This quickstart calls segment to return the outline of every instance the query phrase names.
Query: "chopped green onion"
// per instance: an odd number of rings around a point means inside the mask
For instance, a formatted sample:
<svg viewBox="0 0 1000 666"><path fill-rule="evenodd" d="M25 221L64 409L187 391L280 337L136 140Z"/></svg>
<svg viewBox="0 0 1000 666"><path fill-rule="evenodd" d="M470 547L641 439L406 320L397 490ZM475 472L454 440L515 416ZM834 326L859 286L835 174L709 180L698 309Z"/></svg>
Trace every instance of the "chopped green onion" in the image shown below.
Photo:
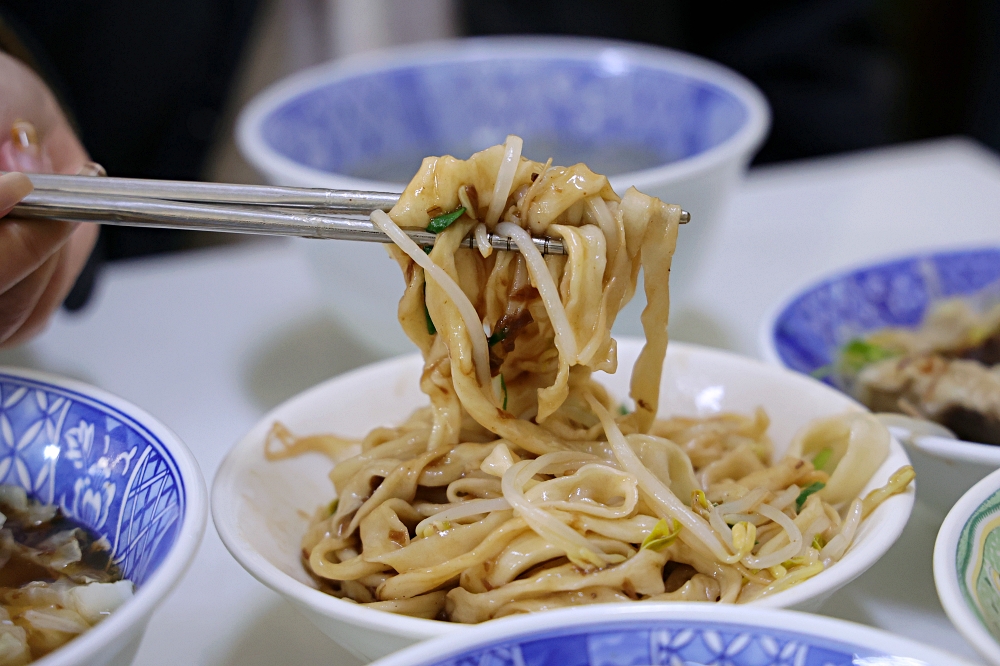
<svg viewBox="0 0 1000 666"><path fill-rule="evenodd" d="M819 470L823 470L832 457L833 451L831 447L825 447L816 454L813 459L812 462L814 469Z"/></svg>
<svg viewBox="0 0 1000 666"><path fill-rule="evenodd" d="M618 411L620 415L624 416L629 414L630 412L629 408L623 403L622 402L619 406Z"/></svg>
<svg viewBox="0 0 1000 666"><path fill-rule="evenodd" d="M426 229L429 232L437 234L441 232L447 228L464 214L466 210L464 206L459 208L451 212L437 216L431 219Z"/></svg>
<svg viewBox="0 0 1000 666"><path fill-rule="evenodd" d="M436 328L432 320L427 307L426 302L426 281L424 284L424 292L425 304L424 302L425 317L427 328L429 335L434 335L437 333Z"/></svg>
<svg viewBox="0 0 1000 666"><path fill-rule="evenodd" d="M428 245L422 247L423 250L425 254L429 255L431 252L434 246Z"/></svg>
<svg viewBox="0 0 1000 666"><path fill-rule="evenodd" d="M488 345L491 346L503 341L506 337L507 333L508 332L506 328L501 328L491 334L488 339Z"/></svg>
<svg viewBox="0 0 1000 666"><path fill-rule="evenodd" d="M501 372L500 374L492 377L491 380L492 391L497 400L502 404L502 409L506 410L508 403L508 392L504 376Z"/></svg>
<svg viewBox="0 0 1000 666"><path fill-rule="evenodd" d="M682 526L680 522L675 519L672 520L672 525L669 525L665 519L661 519L654 527L642 542L641 549L651 549L658 552L669 546L675 541L679 534Z"/></svg>
<svg viewBox="0 0 1000 666"><path fill-rule="evenodd" d="M437 333L436 328L432 320L425 302L425 316L428 333L430 335L434 335Z"/></svg>
<svg viewBox="0 0 1000 666"><path fill-rule="evenodd" d="M842 349L840 355L840 367L849 372L858 372L867 365L899 355L897 351L860 339L854 339L846 344Z"/></svg>
<svg viewBox="0 0 1000 666"><path fill-rule="evenodd" d="M821 380L833 377L838 371L851 375L858 373L866 366L879 361L900 355L898 351L872 343L860 338L856 338L845 344L840 350L836 363L826 364L815 369L808 374L812 377Z"/></svg>
<svg viewBox="0 0 1000 666"><path fill-rule="evenodd" d="M825 488L826 484L822 482L814 482L802 490L796 500L797 511L801 511L803 504L805 503L809 496Z"/></svg>

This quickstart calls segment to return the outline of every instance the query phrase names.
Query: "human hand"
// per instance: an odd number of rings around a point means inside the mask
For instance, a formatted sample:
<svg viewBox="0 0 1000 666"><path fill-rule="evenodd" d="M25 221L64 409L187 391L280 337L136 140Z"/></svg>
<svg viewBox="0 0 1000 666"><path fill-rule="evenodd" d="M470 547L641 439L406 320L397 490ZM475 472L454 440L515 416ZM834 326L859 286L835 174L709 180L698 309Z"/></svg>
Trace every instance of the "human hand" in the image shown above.
<svg viewBox="0 0 1000 666"><path fill-rule="evenodd" d="M7 216L13 206L33 190L30 180L21 173L9 173L0 177L0 333L0 347L17 344L38 333L66 297L87 260L97 236L97 225L56 221L20 219ZM0 171L49 172L71 174L79 173L89 161L88 155L78 140L52 94L42 80L17 60L0 53L0 132L12 127L10 138L0 144Z"/></svg>

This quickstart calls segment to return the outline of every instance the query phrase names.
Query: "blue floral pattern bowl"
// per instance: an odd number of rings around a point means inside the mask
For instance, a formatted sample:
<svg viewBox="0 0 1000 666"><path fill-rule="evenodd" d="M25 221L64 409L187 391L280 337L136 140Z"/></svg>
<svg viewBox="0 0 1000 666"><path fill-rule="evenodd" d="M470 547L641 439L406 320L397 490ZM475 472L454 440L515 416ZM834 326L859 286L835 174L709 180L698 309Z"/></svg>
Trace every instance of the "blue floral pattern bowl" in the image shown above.
<svg viewBox="0 0 1000 666"><path fill-rule="evenodd" d="M769 120L766 103L754 87L738 75L708 61L669 50L608 41L565 38L475 38L401 49L325 65L293 77L261 95L246 109L240 121L239 140L250 160L267 173L319 186L352 183L360 189L399 188L411 178L426 155L452 154L461 157L502 142L508 133L519 134L525 141L525 155L541 162L551 156L556 164L586 163L599 173L632 175L631 180L644 181L637 174L715 152L729 152L734 141L744 152L760 143Z"/></svg>
<svg viewBox="0 0 1000 666"><path fill-rule="evenodd" d="M959 658L878 630L838 620L790 611L748 609L739 607L709 607L699 604L652 604L643 608L617 604L573 608L534 616L522 616L489 622L463 633L435 639L375 662L375 666L687 666L705 665L732 666L860 666L868 664L921 664L926 666L961 664Z"/></svg>
<svg viewBox="0 0 1000 666"><path fill-rule="evenodd" d="M859 268L824 280L798 292L781 307L762 332L765 353L787 367L808 374L834 361L838 350L852 339L885 327L918 327L931 305L944 298L981 296L986 292L1000 296L1000 247L922 254Z"/></svg>
<svg viewBox="0 0 1000 666"><path fill-rule="evenodd" d="M258 95L241 111L236 137L243 155L274 185L401 192L426 156L449 154L464 159L474 152L502 142L510 132L524 138L524 156L543 162L551 156L555 165L586 163L596 172L607 174L619 195L632 185L644 193L684 206L696 221L683 232L684 251L676 255L671 286L675 301L695 283L697 268L713 242L716 225L770 124L770 113L764 96L742 76L717 64L685 53L632 43L582 38L521 36L464 39L406 46L330 62L294 75ZM405 353L413 347L396 323L396 305L403 285L394 264L376 244L306 242L301 245L333 316L357 341L383 357ZM635 304L620 315L620 325L638 332L641 306ZM343 284L365 285L363 290L337 288Z"/></svg>
<svg viewBox="0 0 1000 666"><path fill-rule="evenodd" d="M924 253L885 261L846 271L797 290L773 310L759 329L761 354L772 363L805 373L812 373L834 361L840 349L851 340L887 326L917 328L936 301L961 296L987 307L1000 299L1000 246ZM918 477L918 498L945 511L973 484L1000 465L1000 447L958 440L916 437L907 443Z"/></svg>
<svg viewBox="0 0 1000 666"><path fill-rule="evenodd" d="M18 485L39 501L59 506L62 512L108 540L114 561L137 587L136 597L95 628L44 659L44 663L110 663L122 649L134 652L151 610L185 570L204 531L206 514L204 481L191 454L175 435L147 414L113 395L74 381L20 369L0 368L0 483Z"/></svg>

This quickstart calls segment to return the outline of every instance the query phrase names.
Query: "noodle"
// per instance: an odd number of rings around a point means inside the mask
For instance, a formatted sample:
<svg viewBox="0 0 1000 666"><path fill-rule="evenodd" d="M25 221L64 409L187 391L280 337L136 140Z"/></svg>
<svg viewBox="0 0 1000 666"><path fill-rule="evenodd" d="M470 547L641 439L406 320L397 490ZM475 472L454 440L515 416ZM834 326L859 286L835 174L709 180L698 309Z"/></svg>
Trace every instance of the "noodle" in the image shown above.
<svg viewBox="0 0 1000 666"><path fill-rule="evenodd" d="M497 175L489 207L485 219L486 227L494 227L505 209L507 200L511 192L517 166L520 160L523 141L517 136L509 135L504 145L504 157Z"/></svg>
<svg viewBox="0 0 1000 666"><path fill-rule="evenodd" d="M376 211L371 219L397 243L389 250L402 268L407 286L399 306L400 323L425 358L421 386L431 403L397 427L376 429L359 443L322 435L296 439L278 423L265 451L270 459L318 450L336 462L330 476L339 500L318 510L302 543L305 565L326 592L374 608L421 617L468 622L569 605L641 599L744 602L781 591L834 565L849 550L863 516L910 481L908 473L862 502L857 495L888 456L888 432L868 414L847 414L815 421L794 440L789 455L774 461L766 414L721 414L706 418L656 419L669 313L668 279L681 210L631 189L620 200L603 177L580 165L560 167L523 159L520 139L509 136L506 142L461 161L451 157L427 158L390 214ZM620 310L634 294L640 269L645 273L644 346L633 370L630 387L631 412L618 405L590 375L617 369L617 347L609 332ZM426 254L402 230L423 228L444 217L452 219ZM532 243L532 233L561 237L567 255L543 257ZM492 251L487 231L510 238L520 252ZM458 247L469 233L476 238L476 249Z"/></svg>

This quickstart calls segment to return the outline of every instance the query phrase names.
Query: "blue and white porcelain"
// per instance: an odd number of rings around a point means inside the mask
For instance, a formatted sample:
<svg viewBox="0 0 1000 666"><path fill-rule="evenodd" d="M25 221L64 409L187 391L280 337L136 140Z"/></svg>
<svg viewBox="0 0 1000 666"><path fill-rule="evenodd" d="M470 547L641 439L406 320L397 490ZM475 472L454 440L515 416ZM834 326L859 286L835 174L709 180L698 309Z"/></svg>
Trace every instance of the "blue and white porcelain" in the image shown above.
<svg viewBox="0 0 1000 666"><path fill-rule="evenodd" d="M525 141L525 156L542 161L552 156L557 164L585 161L597 171L614 176L629 174L631 183L651 184L649 171L697 158L702 160L734 138L754 145L767 123L767 111L754 87L736 74L698 58L659 48L595 40L519 38L461 40L395 50L320 66L281 83L253 102L241 117L240 140L249 157L265 173L280 181L293 175L302 184L388 191L406 183L426 156L448 154L462 157L504 141L506 134L519 134Z"/></svg>
<svg viewBox="0 0 1000 666"><path fill-rule="evenodd" d="M619 194L630 186L684 207L697 223L685 228L675 260L674 296L696 278L694 270L733 189L738 185L752 156L767 133L770 116L766 100L749 81L720 65L686 54L655 47L593 39L510 37L467 39L405 47L324 64L282 81L253 100L241 114L236 136L243 154L270 182L283 185L401 192L425 156L451 154L460 158L503 141L509 132L523 136L525 156L544 162L550 155L556 164L588 163L597 173L607 173ZM412 349L393 318L402 283L382 248L358 244L304 243L324 286L333 311L345 326L378 351L400 353ZM351 294L359 284L365 286L363 299ZM638 319L639 308L623 316Z"/></svg>
<svg viewBox="0 0 1000 666"><path fill-rule="evenodd" d="M496 620L459 634L434 639L374 662L373 666L914 666L951 666L966 663L951 655L873 628L834 619L791 611L750 609L746 607L684 603L672 604L586 606Z"/></svg>
<svg viewBox="0 0 1000 666"><path fill-rule="evenodd" d="M835 360L838 350L850 340L887 326L918 327L932 304L942 299L956 297L994 301L1000 297L1000 246L923 253L858 267L797 289L776 307L762 324L760 332L760 353L771 362L804 373L810 373ZM918 497L946 511L973 484L1000 465L1000 447L935 437L914 437L908 444L918 475Z"/></svg>
<svg viewBox="0 0 1000 666"><path fill-rule="evenodd" d="M108 540L113 559L136 586L136 596L99 625L36 663L49 665L129 663L137 648L150 613L188 567L204 531L206 512L204 480L192 455L172 432L141 410L116 397L76 381L22 369L0 368L0 483L18 485L39 501L59 506L62 512Z"/></svg>

